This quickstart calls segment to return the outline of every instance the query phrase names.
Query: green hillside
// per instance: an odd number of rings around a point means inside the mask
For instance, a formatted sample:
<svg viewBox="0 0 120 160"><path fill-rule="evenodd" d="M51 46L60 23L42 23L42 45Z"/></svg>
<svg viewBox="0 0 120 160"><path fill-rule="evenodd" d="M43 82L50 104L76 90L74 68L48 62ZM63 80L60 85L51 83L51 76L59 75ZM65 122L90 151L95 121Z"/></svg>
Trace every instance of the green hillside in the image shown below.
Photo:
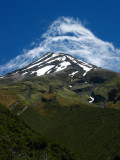
<svg viewBox="0 0 120 160"><path fill-rule="evenodd" d="M9 85L1 85L0 90L0 102L8 107L13 105L18 101L26 105L31 106L38 107L42 107L43 105L42 99L49 90L50 86L52 86L52 89L57 99L56 99L59 103L59 104L63 106L67 106L80 103L82 103L81 102L90 104L89 103L91 93L92 93L95 99L94 104L99 106L102 107L108 107L119 108L120 104L120 75L117 73L100 69L97 69L97 71L92 71L85 77L81 78L79 74L76 74L72 79L65 73L56 74L39 77L31 78L24 81L9 83Z"/></svg>
<svg viewBox="0 0 120 160"><path fill-rule="evenodd" d="M65 143L72 150L76 153L81 160L120 160L120 92L120 77L118 73L113 72L105 70L99 68L95 70L88 73L86 77L81 77L81 75L77 74L72 78L68 76L67 71L56 74L52 74L39 77L31 78L21 81L9 83L6 85L1 84L0 89L0 103L4 105L8 108L7 114L8 116L11 111L14 115L18 115L26 124L32 128L32 131L29 127L31 137L39 137L41 135L48 138L53 139L53 141L58 141L61 143ZM10 145L14 146L13 145L16 141L18 135L21 135L22 137L22 143L25 147L24 152L28 158L32 158L35 156L34 160L39 155L43 156L46 152L46 148L48 157L52 157L52 160L63 159L65 160L74 158L71 152L67 150L61 145L57 143L54 152L51 147L52 142L47 141L47 147L44 149L36 151L34 147L30 149L28 145L27 147L28 141L26 140L27 134L24 124L19 134L14 130L10 132L11 138L16 136L15 141L11 140ZM23 125L23 122L18 120L17 116L14 116L16 120L11 125L17 125L18 129L21 128L21 122ZM95 99L93 103L89 103L91 94ZM10 155L9 150L9 145L6 143L3 147L8 147L7 154ZM34 139L31 138L30 140L34 145ZM40 138L40 143L44 139ZM29 153L32 153L32 157L30 157ZM3 133L4 134L7 128L6 128ZM20 121L17 124L16 121ZM34 138L39 142L37 138ZM18 154L16 158L19 158ZM2 150L5 152L5 149Z"/></svg>
<svg viewBox="0 0 120 160"><path fill-rule="evenodd" d="M47 137L55 139L65 143L67 145L78 154L81 160L115 160L116 156L119 160L120 158L120 111L112 109L106 108L93 107L88 105L82 104L77 106L77 105L69 107L62 107L58 104L54 105L52 105L50 101L45 107L45 110L47 110L48 115L39 114L37 111L30 108L20 115L21 118L25 120L27 124L28 124L36 131ZM53 110L57 109L54 115L49 113L51 113L51 106Z"/></svg>
<svg viewBox="0 0 120 160"><path fill-rule="evenodd" d="M51 141L44 138L37 133L36 133L22 121L16 116L10 113L10 111L4 107L5 106L0 105L0 160L42 160L46 159L51 160L49 159L56 160L64 160L62 159L71 160L77 160L77 159L73 153L67 148L62 144L59 144L59 143L55 141Z"/></svg>

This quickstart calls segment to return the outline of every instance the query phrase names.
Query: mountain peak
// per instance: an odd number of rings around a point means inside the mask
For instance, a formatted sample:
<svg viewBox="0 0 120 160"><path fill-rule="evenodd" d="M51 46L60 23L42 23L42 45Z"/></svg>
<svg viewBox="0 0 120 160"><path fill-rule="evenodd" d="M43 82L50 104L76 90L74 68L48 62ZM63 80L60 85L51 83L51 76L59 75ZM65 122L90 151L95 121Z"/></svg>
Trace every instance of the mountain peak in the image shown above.
<svg viewBox="0 0 120 160"><path fill-rule="evenodd" d="M94 69L96 69L96 66L92 65L88 63L73 57L71 55L62 53L54 53L48 52L37 60L31 63L25 67L12 72L6 75L8 77L19 77L21 79L38 76L41 76L49 74L54 74L62 72L66 72L64 71L69 70L68 75L72 77L79 72L81 76L85 76L87 73L88 72ZM5 77L0 77L3 78Z"/></svg>

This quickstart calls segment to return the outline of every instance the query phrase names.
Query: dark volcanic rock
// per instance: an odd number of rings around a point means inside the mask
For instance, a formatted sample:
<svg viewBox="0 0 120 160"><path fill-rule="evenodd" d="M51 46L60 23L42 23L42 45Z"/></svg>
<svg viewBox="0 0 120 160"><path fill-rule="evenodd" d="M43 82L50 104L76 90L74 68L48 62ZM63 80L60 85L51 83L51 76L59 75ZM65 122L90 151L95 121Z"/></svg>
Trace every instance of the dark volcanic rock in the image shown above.
<svg viewBox="0 0 120 160"><path fill-rule="evenodd" d="M94 102L92 103L105 102L106 98L98 94L96 95L94 95Z"/></svg>
<svg viewBox="0 0 120 160"><path fill-rule="evenodd" d="M89 82L94 83L104 83L105 81L106 80L101 77L96 77L98 76L90 78Z"/></svg>
<svg viewBox="0 0 120 160"><path fill-rule="evenodd" d="M87 92L91 92L92 91L92 87L87 87L83 88L80 88L73 90L75 93Z"/></svg>

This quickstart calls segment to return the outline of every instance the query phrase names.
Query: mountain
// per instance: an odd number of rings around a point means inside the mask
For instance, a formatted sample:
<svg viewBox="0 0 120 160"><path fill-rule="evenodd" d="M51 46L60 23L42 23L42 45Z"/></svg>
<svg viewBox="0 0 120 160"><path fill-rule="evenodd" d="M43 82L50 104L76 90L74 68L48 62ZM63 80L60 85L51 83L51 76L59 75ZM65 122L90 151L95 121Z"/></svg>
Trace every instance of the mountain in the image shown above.
<svg viewBox="0 0 120 160"><path fill-rule="evenodd" d="M88 63L73 57L68 54L61 53L57 54L53 53L47 53L37 60L25 67L12 72L4 76L0 77L0 85L4 85L17 82L17 83L21 81L22 82L24 81L25 83L29 81L35 83L39 86L37 89L42 87L41 93L47 91L50 85L54 86L54 91L57 92L61 91L61 88L66 88L69 93L70 91L69 96L71 93L75 95L72 97L76 97L79 99L84 102L94 103L100 105L101 107L105 107L109 100L110 102L114 100L114 103L120 103L118 102L120 98L117 87L117 80L119 83L119 80L120 74L112 71L107 70L100 68ZM27 84L28 88L29 86L29 92L30 92L28 97L31 98L31 92L32 90L36 90L36 87L31 86ZM114 95L111 100L111 96L114 91L115 93ZM40 86L38 82L42 81ZM114 86L114 84L112 81L116 81ZM45 82L47 78L47 85ZM34 98L35 104L37 100L38 99L35 100ZM64 91L63 95L66 94ZM116 105L119 106L119 104ZM19 89L21 88L20 86Z"/></svg>
<svg viewBox="0 0 120 160"><path fill-rule="evenodd" d="M73 77L75 74L79 72L81 76L83 76L84 77L87 73L88 72L92 70L97 69L97 67L81 60L75 58L67 54L61 53L57 54L53 53L47 53L40 58L34 62L25 67L8 74L2 77L0 77L1 79L10 78L15 80L19 80L27 78L29 78L37 76L41 76L49 74L54 74L58 72L62 71L66 69L69 70L68 75L69 76Z"/></svg>
<svg viewBox="0 0 120 160"><path fill-rule="evenodd" d="M113 160L120 159L120 152L119 148L120 144L120 123L120 74L115 72L104 69L98 67L73 57L67 54L59 53L60 54L51 53L47 53L39 59L25 67L17 70L4 76L0 78L0 103L6 106L9 110L13 114L17 115L21 119L36 132L48 138L54 139L66 144L68 146L75 152L76 152L80 159L93 160L99 159L106 160L106 159Z"/></svg>

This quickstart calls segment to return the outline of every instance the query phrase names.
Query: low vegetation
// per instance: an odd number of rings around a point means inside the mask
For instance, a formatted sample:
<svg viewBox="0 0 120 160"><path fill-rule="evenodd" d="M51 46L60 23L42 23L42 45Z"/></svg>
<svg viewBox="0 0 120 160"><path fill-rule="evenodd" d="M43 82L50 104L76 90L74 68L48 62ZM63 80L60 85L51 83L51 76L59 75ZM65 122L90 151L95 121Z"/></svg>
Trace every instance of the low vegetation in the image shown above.
<svg viewBox="0 0 120 160"><path fill-rule="evenodd" d="M0 105L0 159L3 160L45 160L43 159L50 160L65 160L63 159L70 160L77 160L77 159L74 153L73 153L66 147L62 144L59 143L55 141L48 140L42 137L40 134L36 133L21 120L15 115L11 114L11 112L7 109L4 106Z"/></svg>
<svg viewBox="0 0 120 160"><path fill-rule="evenodd" d="M102 108L94 106L90 106L82 103L78 105L74 105L69 107L63 107L56 103L52 104L52 102L48 102L45 106L44 111L47 114L40 114L39 111L35 110L32 108L30 108L20 115L21 118L36 131L40 133L48 138L50 138L61 141L61 142L66 144L68 146L79 156L80 160L116 160L116 157L120 160L120 111L118 110L113 109L109 108Z"/></svg>
<svg viewBox="0 0 120 160"><path fill-rule="evenodd" d="M6 81L1 85L0 90L0 112L0 159L3 160L11 159L16 160L26 159L35 160L39 159L56 160L78 160L70 150L73 150L78 156L80 160L120 160L120 76L116 73L98 68L97 70L89 72L85 77L81 77L81 75L77 74L72 78L68 76L67 71L60 74L55 74L39 77L27 79L23 81L11 83L7 82L8 85L5 85ZM89 103L90 99L90 96L94 97L93 103ZM70 147L70 149L66 148L62 143ZM48 139L43 138L44 136ZM46 140L51 139L53 140Z"/></svg>

